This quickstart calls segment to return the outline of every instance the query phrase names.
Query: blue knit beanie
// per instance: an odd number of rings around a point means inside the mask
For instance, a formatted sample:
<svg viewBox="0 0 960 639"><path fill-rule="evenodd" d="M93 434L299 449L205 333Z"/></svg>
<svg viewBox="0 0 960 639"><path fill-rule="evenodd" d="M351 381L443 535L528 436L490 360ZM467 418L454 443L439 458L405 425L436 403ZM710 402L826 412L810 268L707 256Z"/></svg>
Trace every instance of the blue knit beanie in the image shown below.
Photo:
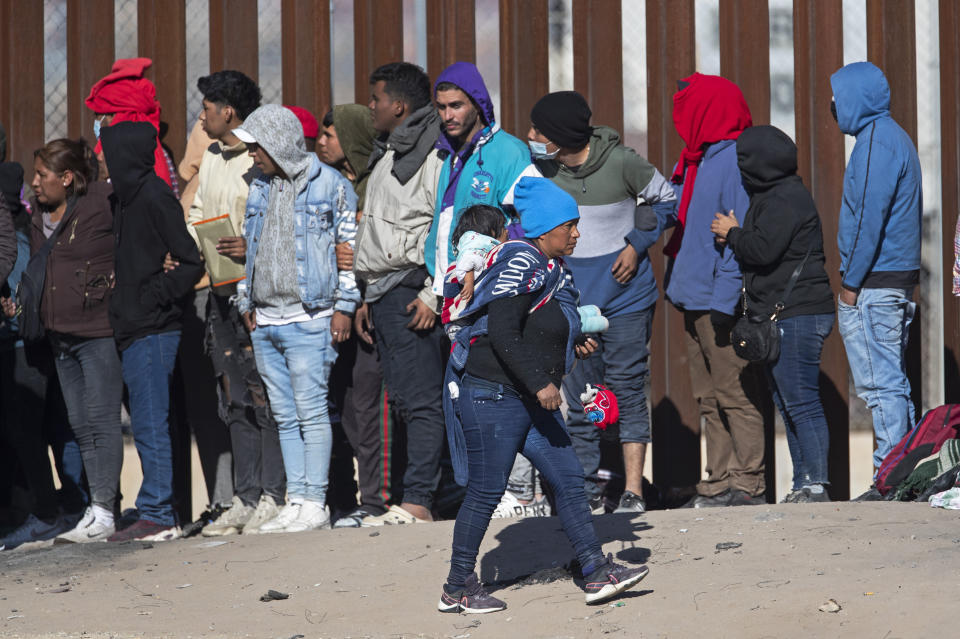
<svg viewBox="0 0 960 639"><path fill-rule="evenodd" d="M524 177L516 184L514 195L514 206L520 214L521 223L526 238L536 238L569 221L580 218L578 206L573 197L546 178Z"/></svg>

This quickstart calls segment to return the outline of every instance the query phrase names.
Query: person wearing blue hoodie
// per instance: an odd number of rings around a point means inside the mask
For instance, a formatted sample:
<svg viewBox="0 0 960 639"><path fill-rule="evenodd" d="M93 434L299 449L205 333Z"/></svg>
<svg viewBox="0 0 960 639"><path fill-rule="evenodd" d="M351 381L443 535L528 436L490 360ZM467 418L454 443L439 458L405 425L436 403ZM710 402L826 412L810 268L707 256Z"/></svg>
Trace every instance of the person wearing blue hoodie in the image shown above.
<svg viewBox="0 0 960 639"><path fill-rule="evenodd" d="M839 324L857 394L871 410L877 445L873 458L875 468L916 422L905 366L908 330L917 306L912 299L913 289L918 283L921 263L922 178L917 149L909 136L890 115L890 88L882 71L868 61L848 64L830 76L834 99L830 107L841 131L857 139L846 168L838 231L842 283L838 307Z"/></svg>
<svg viewBox="0 0 960 639"><path fill-rule="evenodd" d="M454 249L452 235L462 211L473 205L488 204L509 212L513 207L513 193L517 182L524 176L542 177L533 164L526 144L502 130L496 121L489 93L476 66L467 62L456 62L441 72L434 86L434 98L444 129L436 144L441 154L446 154L438 184L434 221L426 240L425 251L426 267L433 278L434 294L443 296L443 276L453 261ZM522 237L519 225L514 221L510 228L511 238Z"/></svg>

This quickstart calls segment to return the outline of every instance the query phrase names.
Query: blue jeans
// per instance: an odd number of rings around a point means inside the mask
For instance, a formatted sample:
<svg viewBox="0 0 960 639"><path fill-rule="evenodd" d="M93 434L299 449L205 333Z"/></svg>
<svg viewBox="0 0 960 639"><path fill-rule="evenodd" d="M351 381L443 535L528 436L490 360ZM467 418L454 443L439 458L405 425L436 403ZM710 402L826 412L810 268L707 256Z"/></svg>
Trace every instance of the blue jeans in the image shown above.
<svg viewBox="0 0 960 639"><path fill-rule="evenodd" d="M536 401L523 397L512 387L469 376L464 377L457 406L461 418L467 448L468 478L466 497L458 513L454 529L451 564L447 582L451 587L462 588L467 577L474 571L478 551L494 511L504 493L517 452L522 452L543 475L554 491L557 509L562 525L586 574L591 566L596 566L603 561L602 549L595 531L583 487L583 472L566 431L559 411L549 412L539 406Z"/></svg>
<svg viewBox="0 0 960 639"><path fill-rule="evenodd" d="M608 330L599 336L599 351L585 360L579 360L572 371L563 379L563 390L568 407L567 426L575 450L587 477L595 475L600 465L600 430L585 417L579 397L584 392L586 383L607 385L617 398L620 415L619 424L620 442L625 443L650 443L650 424L645 387L649 376L649 339L655 307L653 305L642 311L611 317ZM600 486L594 481L587 480L586 492L591 498L600 496Z"/></svg>
<svg viewBox="0 0 960 639"><path fill-rule="evenodd" d="M885 457L915 424L915 412L905 366L905 358L909 333L908 328L914 316L916 305L911 301L912 289L861 289L855 307L840 302L838 308L839 328L844 344L857 395L865 401L872 414L877 446L873 456L874 467L878 468Z"/></svg>
<svg viewBox="0 0 960 639"><path fill-rule="evenodd" d="M821 354L825 338L831 333L835 315L831 314L800 315L777 321L781 336L781 347L779 359L775 363L768 365L769 381L774 400L784 420L788 446L793 465L793 491L814 483L828 484L828 466L829 432L820 396L819 377Z"/></svg>
<svg viewBox="0 0 960 639"><path fill-rule="evenodd" d="M49 337L55 354L55 362L69 418L86 472L92 503L111 511L114 507L121 474L123 451L121 428L121 408L123 392L123 376L116 343L112 337L85 339L53 334Z"/></svg>
<svg viewBox="0 0 960 639"><path fill-rule="evenodd" d="M143 477L136 503L141 518L163 525L172 526L177 523L173 502L173 477L172 448L169 424L170 386L180 338L180 330L147 336L137 339L122 352L123 377L128 389L131 420L135 444L141 461Z"/></svg>
<svg viewBox="0 0 960 639"><path fill-rule="evenodd" d="M329 375L338 354L331 342L331 317L319 317L311 320L276 326L258 326L251 335L258 370L265 384L272 414L278 426L280 445L286 476L288 496L293 499L307 499L325 504L332 446L332 432L327 401Z"/></svg>

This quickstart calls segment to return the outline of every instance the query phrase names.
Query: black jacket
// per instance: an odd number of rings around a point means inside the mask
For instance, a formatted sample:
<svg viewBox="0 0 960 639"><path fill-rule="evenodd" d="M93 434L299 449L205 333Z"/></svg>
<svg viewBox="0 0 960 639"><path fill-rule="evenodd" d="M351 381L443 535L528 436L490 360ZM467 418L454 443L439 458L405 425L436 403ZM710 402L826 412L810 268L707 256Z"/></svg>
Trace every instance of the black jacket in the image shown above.
<svg viewBox="0 0 960 639"><path fill-rule="evenodd" d="M156 129L149 123L124 122L102 129L101 140L104 156L114 189L114 230L116 238L115 259L116 287L110 299L110 318L120 350L124 349L138 338L181 329L181 312L179 304L192 290L203 274L203 268L197 247L187 231L180 205L169 186L154 173L154 151L156 144ZM181 265L167 273L163 272L164 255L169 252Z"/></svg>
<svg viewBox="0 0 960 639"><path fill-rule="evenodd" d="M732 228L726 239L741 264L750 312L770 315L783 296L790 277L811 246L811 252L784 309L779 315L781 319L799 315L834 313L834 299L825 267L821 224L813 198L797 174L797 148L789 136L773 126L757 126L746 129L737 140L737 156L744 187L751 198L742 228Z"/></svg>
<svg viewBox="0 0 960 639"><path fill-rule="evenodd" d="M13 268L17 258L17 242L13 220L13 214L20 210L19 196L23 180L23 168L16 162L2 162L0 166L0 283L5 282Z"/></svg>

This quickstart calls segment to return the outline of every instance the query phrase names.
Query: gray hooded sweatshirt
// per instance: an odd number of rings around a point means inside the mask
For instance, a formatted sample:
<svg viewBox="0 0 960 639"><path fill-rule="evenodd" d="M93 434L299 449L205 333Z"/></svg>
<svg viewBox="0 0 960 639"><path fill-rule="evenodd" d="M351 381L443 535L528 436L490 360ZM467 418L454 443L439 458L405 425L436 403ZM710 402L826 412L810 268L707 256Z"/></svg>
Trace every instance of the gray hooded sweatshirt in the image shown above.
<svg viewBox="0 0 960 639"><path fill-rule="evenodd" d="M258 308L267 308L284 315L303 310L298 285L296 264L294 211L297 194L305 187L311 160L305 146L303 128L296 116L282 105L267 104L259 108L244 121L242 128L253 137L285 175L272 175L267 208L256 257L256 269L251 288L252 299Z"/></svg>

